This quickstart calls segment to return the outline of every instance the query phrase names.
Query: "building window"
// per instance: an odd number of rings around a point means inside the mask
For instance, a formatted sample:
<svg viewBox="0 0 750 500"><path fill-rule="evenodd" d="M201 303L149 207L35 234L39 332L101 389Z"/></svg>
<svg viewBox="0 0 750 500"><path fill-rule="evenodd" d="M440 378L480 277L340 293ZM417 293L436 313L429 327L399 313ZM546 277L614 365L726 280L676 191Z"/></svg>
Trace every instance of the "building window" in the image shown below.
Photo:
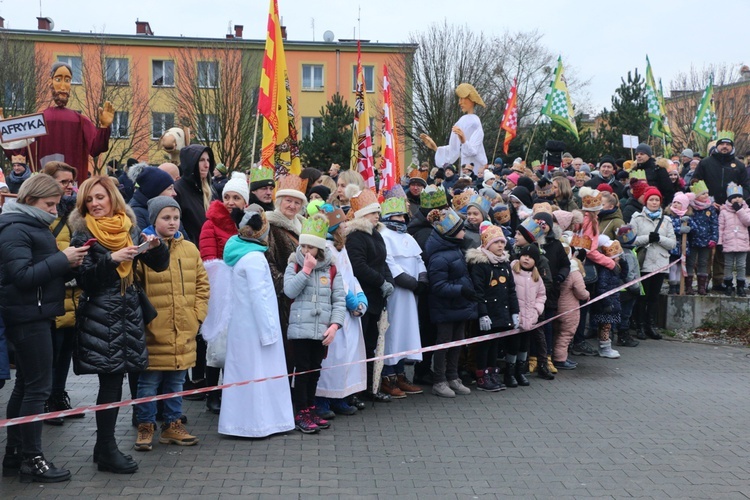
<svg viewBox="0 0 750 500"><path fill-rule="evenodd" d="M72 77L71 84L82 84L82 58L79 56L58 56L56 61L67 63L72 69Z"/></svg>
<svg viewBox="0 0 750 500"><path fill-rule="evenodd" d="M116 111L114 115L114 119L111 126L111 138L127 138L129 135L129 111Z"/></svg>
<svg viewBox="0 0 750 500"><path fill-rule="evenodd" d="M375 92L374 85L374 66L363 66L363 70L366 90L368 93ZM357 86L357 66L353 66L352 76L352 90L356 92Z"/></svg>
<svg viewBox="0 0 750 500"><path fill-rule="evenodd" d="M219 83L218 76L218 62L212 61L200 61L197 63L198 83L198 88L218 88Z"/></svg>
<svg viewBox="0 0 750 500"><path fill-rule="evenodd" d="M217 142L220 138L218 115L206 114L198 117L198 127L197 133L199 141Z"/></svg>
<svg viewBox="0 0 750 500"><path fill-rule="evenodd" d="M155 87L174 87L174 61L168 60L154 60L152 63L152 85Z"/></svg>
<svg viewBox="0 0 750 500"><path fill-rule="evenodd" d="M152 115L152 139L157 140L170 128L174 127L174 113L165 113L153 112Z"/></svg>
<svg viewBox="0 0 750 500"><path fill-rule="evenodd" d="M310 65L302 64L302 90L308 90L319 91L324 89L323 78L323 65Z"/></svg>
<svg viewBox="0 0 750 500"><path fill-rule="evenodd" d="M105 61L105 73L106 83L109 85L129 85L129 61L125 58L107 58Z"/></svg>
<svg viewBox="0 0 750 500"><path fill-rule="evenodd" d="M730 119L734 118L735 114L735 99L733 98L728 98L727 100L728 114Z"/></svg>
<svg viewBox="0 0 750 500"><path fill-rule="evenodd" d="M322 125L322 118L318 117L302 117L302 140L311 140L315 129Z"/></svg>
<svg viewBox="0 0 750 500"><path fill-rule="evenodd" d="M3 108L7 111L23 110L25 106L25 91L23 81L17 79L15 82L7 81L5 83Z"/></svg>
<svg viewBox="0 0 750 500"><path fill-rule="evenodd" d="M746 115L750 115L750 95L746 95L744 99L745 103L745 113Z"/></svg>

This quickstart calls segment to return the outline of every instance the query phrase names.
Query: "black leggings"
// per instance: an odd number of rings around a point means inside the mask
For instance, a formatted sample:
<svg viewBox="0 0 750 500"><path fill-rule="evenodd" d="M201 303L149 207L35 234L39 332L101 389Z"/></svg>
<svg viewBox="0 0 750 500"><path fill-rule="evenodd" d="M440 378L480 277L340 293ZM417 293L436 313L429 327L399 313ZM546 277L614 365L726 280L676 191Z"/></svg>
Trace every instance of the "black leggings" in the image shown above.
<svg viewBox="0 0 750 500"><path fill-rule="evenodd" d="M294 347L295 372L301 372L311 370L319 370L327 349L320 340L304 339L290 340ZM297 412L315 405L315 395L318 381L320 377L320 372L316 371L308 374L295 375L294 380L294 386L292 390L293 403Z"/></svg>
<svg viewBox="0 0 750 500"><path fill-rule="evenodd" d="M123 374L99 374L99 390L97 398L97 404L111 403L121 401L122 397ZM97 444L103 444L109 443L115 441L115 429L119 408L104 410L96 412L97 436Z"/></svg>
<svg viewBox="0 0 750 500"><path fill-rule="evenodd" d="M372 314L368 312L362 318L362 322L363 334L366 352L366 357L370 358L374 357L379 333L378 328L378 322L382 313ZM374 362L367 362L367 391L372 391L373 383L373 376Z"/></svg>
<svg viewBox="0 0 750 500"><path fill-rule="evenodd" d="M502 338L504 345L504 349L507 355L515 356L520 352L528 352L530 344L531 331L525 331L514 335Z"/></svg>
<svg viewBox="0 0 750 500"><path fill-rule="evenodd" d="M497 365L498 350L502 339L496 338L491 340L474 344L474 351L476 366L477 370L484 370L489 367L496 367ZM484 335L490 333L497 333L502 330L493 329L489 332L483 332L479 331L477 336Z"/></svg>
<svg viewBox="0 0 750 500"><path fill-rule="evenodd" d="M69 371L76 338L76 331L74 327L58 328L52 326L52 332L53 354L53 366L52 395L60 395L65 391L67 378Z"/></svg>

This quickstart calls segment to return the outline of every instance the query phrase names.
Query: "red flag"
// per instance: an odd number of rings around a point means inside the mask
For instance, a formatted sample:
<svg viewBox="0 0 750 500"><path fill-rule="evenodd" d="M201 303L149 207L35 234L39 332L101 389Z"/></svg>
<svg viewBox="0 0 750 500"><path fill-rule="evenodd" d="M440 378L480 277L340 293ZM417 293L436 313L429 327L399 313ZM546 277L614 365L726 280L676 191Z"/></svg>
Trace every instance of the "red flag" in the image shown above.
<svg viewBox="0 0 750 500"><path fill-rule="evenodd" d="M503 147L504 154L508 154L509 145L513 138L515 138L517 134L517 117L518 113L517 106L517 88L516 79L515 79L508 98L501 123L501 129L506 131Z"/></svg>
<svg viewBox="0 0 750 500"><path fill-rule="evenodd" d="M370 128L368 106L366 96L366 90L364 74L361 59L361 48L359 40L358 42L357 83L355 97L353 132L351 167L361 174L365 182L366 187L375 190L374 164L372 146L372 132Z"/></svg>
<svg viewBox="0 0 750 500"><path fill-rule="evenodd" d="M393 111L391 97L391 92L387 67L384 63L383 68L383 109L384 111L382 137L383 165L381 169L381 177L380 188L381 192L392 189L394 185L398 182L398 172L397 161L395 152L396 148L395 139L393 128Z"/></svg>

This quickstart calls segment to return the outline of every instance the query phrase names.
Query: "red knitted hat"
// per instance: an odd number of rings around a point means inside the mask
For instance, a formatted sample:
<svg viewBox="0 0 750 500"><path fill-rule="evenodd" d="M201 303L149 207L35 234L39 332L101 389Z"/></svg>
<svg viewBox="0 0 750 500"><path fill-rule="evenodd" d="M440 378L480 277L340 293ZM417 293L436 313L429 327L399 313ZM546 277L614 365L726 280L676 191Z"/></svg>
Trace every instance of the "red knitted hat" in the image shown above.
<svg viewBox="0 0 750 500"><path fill-rule="evenodd" d="M648 183L644 181L637 181L631 184L631 190L634 198L637 200L642 196L649 187Z"/></svg>
<svg viewBox="0 0 750 500"><path fill-rule="evenodd" d="M655 187L651 186L649 186L645 191L643 194L644 196L644 201L647 201L651 196L655 196L659 197L660 200L662 200L662 195L659 190Z"/></svg>
<svg viewBox="0 0 750 500"><path fill-rule="evenodd" d="M598 185L596 189L601 192L604 191L606 191L610 193L614 193L613 189L610 185L605 183L602 183Z"/></svg>

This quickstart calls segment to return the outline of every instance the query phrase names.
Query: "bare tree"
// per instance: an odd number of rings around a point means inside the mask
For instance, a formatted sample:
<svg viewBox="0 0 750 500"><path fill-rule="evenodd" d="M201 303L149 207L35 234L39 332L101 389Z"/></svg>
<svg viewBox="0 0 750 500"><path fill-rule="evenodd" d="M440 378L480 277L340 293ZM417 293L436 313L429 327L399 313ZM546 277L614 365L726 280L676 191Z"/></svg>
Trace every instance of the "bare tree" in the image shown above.
<svg viewBox="0 0 750 500"><path fill-rule="evenodd" d="M97 44L82 44L78 46L81 56L81 74L86 90L71 93L71 105L81 110L98 128L99 124L99 109L106 100L112 102L116 112L115 120L112 125L112 131L108 151L94 158L94 173L101 173L105 165L112 160L122 161L130 156L147 157L151 137L150 116L151 104L155 95L150 95L141 75L136 74L134 70L138 66L139 60L131 60L123 49L108 44L105 36L100 36Z"/></svg>
<svg viewBox="0 0 750 500"><path fill-rule="evenodd" d="M245 170L251 166L253 135L256 118L258 91L262 58L262 51L238 48L236 42L226 41L210 47L181 49L174 54L176 78L178 82L176 91L171 94L172 107L177 110L179 125L189 127L194 131L193 140L211 145L218 158L231 170L237 169ZM260 138L255 149L260 149Z"/></svg>
<svg viewBox="0 0 750 500"><path fill-rule="evenodd" d="M46 102L50 99L49 87L47 83L49 79L49 62L44 54L35 50L35 44L31 41L10 38L8 34L0 30L0 65L3 69L0 73L0 107L3 111L5 117L34 113Z"/></svg>
<svg viewBox="0 0 750 500"><path fill-rule="evenodd" d="M750 131L750 81L746 80L740 72L741 64L718 63L698 68L691 66L689 71L679 73L670 83L670 96L666 100L667 111L674 139L674 150L678 151L687 147L691 147L705 156L708 140L692 132L692 125L702 96L712 74L714 79L714 102L717 118L717 129L735 132L735 149L742 154L750 148L750 141L747 136Z"/></svg>

